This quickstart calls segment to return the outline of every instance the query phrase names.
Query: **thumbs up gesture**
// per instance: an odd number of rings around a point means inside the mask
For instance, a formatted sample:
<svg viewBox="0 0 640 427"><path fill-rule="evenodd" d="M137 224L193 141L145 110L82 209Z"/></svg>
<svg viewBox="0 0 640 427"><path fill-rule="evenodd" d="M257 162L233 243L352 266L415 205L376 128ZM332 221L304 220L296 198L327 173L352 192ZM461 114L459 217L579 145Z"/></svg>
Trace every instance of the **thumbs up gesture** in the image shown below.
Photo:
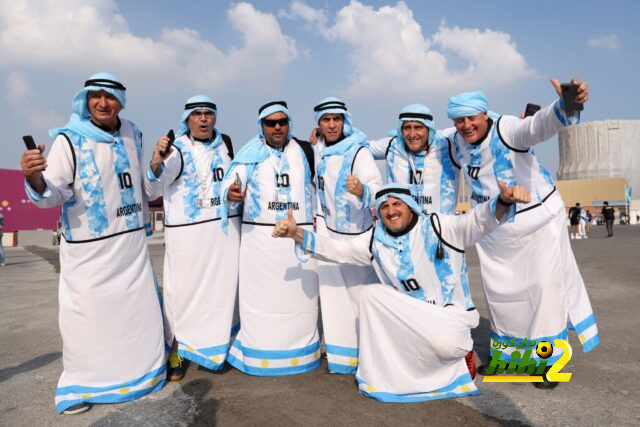
<svg viewBox="0 0 640 427"><path fill-rule="evenodd" d="M294 238L295 235L298 228L291 209L289 209L287 219L283 219L277 222L274 227L272 234L273 237L287 237Z"/></svg>
<svg viewBox="0 0 640 427"><path fill-rule="evenodd" d="M507 187L505 183L500 181L498 184L500 188L501 192L499 196L503 203L508 204L521 203L526 204L530 202L531 198L529 190L521 186L517 186Z"/></svg>

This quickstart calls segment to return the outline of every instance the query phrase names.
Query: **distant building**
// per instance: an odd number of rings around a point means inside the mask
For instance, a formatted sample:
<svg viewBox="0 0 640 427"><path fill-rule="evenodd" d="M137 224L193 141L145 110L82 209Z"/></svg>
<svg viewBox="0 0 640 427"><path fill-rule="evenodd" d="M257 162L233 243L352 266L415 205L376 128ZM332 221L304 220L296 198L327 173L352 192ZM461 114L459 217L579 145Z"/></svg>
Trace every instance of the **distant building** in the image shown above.
<svg viewBox="0 0 640 427"><path fill-rule="evenodd" d="M42 209L35 206L31 203L25 193L24 186L25 179L22 170L0 169L0 212L5 216L5 223L4 232L8 233L19 230L47 230L56 231L60 218L60 207L49 209Z"/></svg>

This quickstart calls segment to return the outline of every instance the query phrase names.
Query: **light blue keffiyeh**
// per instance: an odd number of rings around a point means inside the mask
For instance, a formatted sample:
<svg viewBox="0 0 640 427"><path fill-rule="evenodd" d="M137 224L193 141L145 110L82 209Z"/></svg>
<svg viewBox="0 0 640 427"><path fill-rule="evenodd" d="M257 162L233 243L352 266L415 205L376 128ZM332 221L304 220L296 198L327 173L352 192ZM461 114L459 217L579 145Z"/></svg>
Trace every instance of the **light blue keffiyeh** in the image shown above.
<svg viewBox="0 0 640 427"><path fill-rule="evenodd" d="M449 98L448 103L447 114L450 119L455 120L459 118L474 116L481 113L486 113L488 110L488 101L486 95L481 91L475 91L473 92L465 92Z"/></svg>
<svg viewBox="0 0 640 427"><path fill-rule="evenodd" d="M75 95L72 104L72 113L68 123L62 127L49 130L49 134L53 139L59 134L66 131L70 131L97 142L113 142L113 135L95 126L91 121L91 116L88 107L87 94L91 92L104 91L114 96L119 102L123 110L126 105L126 97L125 93L126 89L117 77L109 73L101 72L91 76L85 83L85 87Z"/></svg>
<svg viewBox="0 0 640 427"><path fill-rule="evenodd" d="M374 232L374 240L384 245L393 247L397 246L393 239L388 233L384 225L380 211L380 207L384 202L388 201L389 197L393 197L402 201L408 205L415 215L423 215L422 211L413 197L408 186L402 185L395 183L385 184L376 194L375 205L376 214L378 218Z"/></svg>
<svg viewBox="0 0 640 427"><path fill-rule="evenodd" d="M437 131L431 110L425 105L417 103L413 103L406 106L401 109L396 129L388 133L389 136L395 136L398 142L399 142L398 147L403 154L408 155L406 151L404 139L402 135L402 127L404 122L409 121L416 121L425 125L429 130L428 143L427 141L428 147L432 147L436 137Z"/></svg>
<svg viewBox="0 0 640 427"><path fill-rule="evenodd" d="M181 124L176 136L178 137L188 133L189 132L188 119L192 112L198 110L207 110L212 111L214 115L217 115L217 106L209 96L199 94L201 95L196 95L188 99L185 105L185 109L181 118ZM218 133L214 128L214 135Z"/></svg>

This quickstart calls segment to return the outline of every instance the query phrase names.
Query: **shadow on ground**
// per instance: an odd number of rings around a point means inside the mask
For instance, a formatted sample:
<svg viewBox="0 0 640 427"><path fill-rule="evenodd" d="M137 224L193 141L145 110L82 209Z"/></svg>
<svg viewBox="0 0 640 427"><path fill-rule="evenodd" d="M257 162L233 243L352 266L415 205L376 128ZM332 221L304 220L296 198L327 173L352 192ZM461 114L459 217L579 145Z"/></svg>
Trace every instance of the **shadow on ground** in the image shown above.
<svg viewBox="0 0 640 427"><path fill-rule="evenodd" d="M54 352L41 355L36 357L28 361L22 363L16 366L0 369L0 383L16 375L36 369L40 368L53 362L61 357L61 352Z"/></svg>

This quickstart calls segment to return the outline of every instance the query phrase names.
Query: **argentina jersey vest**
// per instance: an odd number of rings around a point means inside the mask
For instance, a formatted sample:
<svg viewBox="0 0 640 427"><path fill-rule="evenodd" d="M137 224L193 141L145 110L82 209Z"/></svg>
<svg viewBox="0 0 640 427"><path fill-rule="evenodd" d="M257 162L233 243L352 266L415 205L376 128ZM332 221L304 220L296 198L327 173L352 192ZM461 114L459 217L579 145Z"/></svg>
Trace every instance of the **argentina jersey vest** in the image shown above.
<svg viewBox="0 0 640 427"><path fill-rule="evenodd" d="M327 155L319 154L320 159L317 169L317 175L318 215L324 218L325 223L328 229L334 232L344 234L360 234L371 228L373 221L370 209L364 208L357 208L349 200L354 200L358 197L347 192L347 176L352 175L355 161L359 153L369 154L366 147L360 144L354 144L343 155Z"/></svg>
<svg viewBox="0 0 640 427"><path fill-rule="evenodd" d="M489 114L491 121L489 132L483 141L475 144L468 143L456 132L453 137L459 161L469 188L469 199L472 207L488 200L501 192L497 182L502 181L508 186L518 185L529 189L531 193L531 201L527 204L517 204L517 213L523 212L536 207L545 202L555 193L555 185L549 173L536 157L532 148L525 150L517 149L508 145L500 133L500 117L494 113Z"/></svg>
<svg viewBox="0 0 640 427"><path fill-rule="evenodd" d="M62 231L66 241L72 243L77 243L102 239L117 235L144 229L147 200L143 196L144 191L140 165L140 160L142 153L142 133L128 120L121 120L121 128L114 134L113 142L107 143L93 141L72 132L61 134L67 139L73 156L74 164L73 196L62 205Z"/></svg>
<svg viewBox="0 0 640 427"><path fill-rule="evenodd" d="M213 142L206 144L197 141L193 143L187 134L183 135L175 140L174 145L181 162L180 172L175 179L164 191L165 226L170 227L184 226L219 220L221 216L221 190L223 179L231 161L231 156L222 140L221 134L217 132ZM238 216L237 211L230 209L229 217ZM197 150L194 144L202 144Z"/></svg>
<svg viewBox="0 0 640 427"><path fill-rule="evenodd" d="M393 241L393 246L372 240L371 249L373 265L379 277L387 284L393 286L398 290L420 300L439 306L455 305L469 310L475 308L470 293L464 256L453 256L454 252L465 254L463 250L443 242L439 246L439 220L437 214L414 216L410 231L400 236L389 236Z"/></svg>
<svg viewBox="0 0 640 427"><path fill-rule="evenodd" d="M247 175L246 194L243 207L243 224L274 225L277 221L287 218L287 212L290 208L298 225L311 225L313 221L313 210L312 206L313 188L310 165L302 148L294 140L290 140L282 152L269 147L270 156L261 163L247 164Z"/></svg>
<svg viewBox="0 0 640 427"><path fill-rule="evenodd" d="M386 173L388 182L408 185L416 202L428 213L438 213L453 214L457 203L459 184L459 166L452 150L454 149L447 139L438 134L433 145L429 147L429 151L418 154L414 154L401 145L397 138L391 138L386 154Z"/></svg>

